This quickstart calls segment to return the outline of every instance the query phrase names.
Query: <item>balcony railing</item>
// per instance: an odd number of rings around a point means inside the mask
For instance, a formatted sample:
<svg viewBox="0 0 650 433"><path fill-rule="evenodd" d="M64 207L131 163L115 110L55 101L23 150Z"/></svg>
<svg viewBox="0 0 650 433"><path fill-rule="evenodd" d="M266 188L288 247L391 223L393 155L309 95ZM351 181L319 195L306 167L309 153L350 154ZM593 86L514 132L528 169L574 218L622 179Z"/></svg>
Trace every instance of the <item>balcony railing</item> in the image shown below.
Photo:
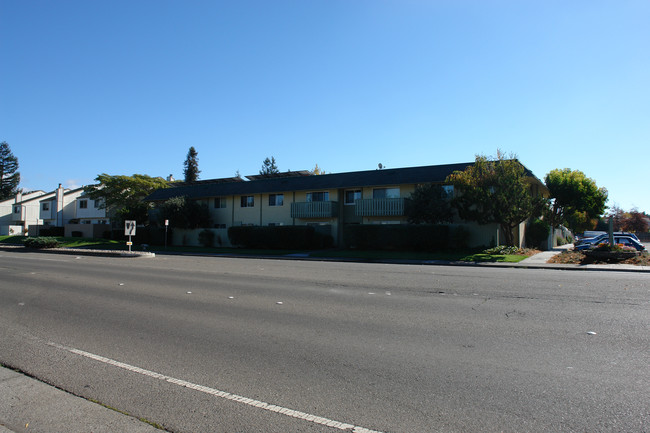
<svg viewBox="0 0 650 433"><path fill-rule="evenodd" d="M359 199L355 201L355 215L367 217L370 216L404 216L405 198L386 198L384 199Z"/></svg>
<svg viewBox="0 0 650 433"><path fill-rule="evenodd" d="M338 202L334 201L319 201L317 202L297 202L291 203L291 218L329 218L338 216Z"/></svg>

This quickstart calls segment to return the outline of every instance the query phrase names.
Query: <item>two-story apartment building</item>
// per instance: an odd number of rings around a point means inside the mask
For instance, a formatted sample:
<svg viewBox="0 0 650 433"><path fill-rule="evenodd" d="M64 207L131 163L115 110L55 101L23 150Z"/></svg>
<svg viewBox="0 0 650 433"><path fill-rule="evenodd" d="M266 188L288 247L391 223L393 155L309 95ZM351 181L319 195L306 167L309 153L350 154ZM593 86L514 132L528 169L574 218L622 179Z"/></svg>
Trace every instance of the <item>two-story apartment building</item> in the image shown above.
<svg viewBox="0 0 650 433"><path fill-rule="evenodd" d="M0 234L23 234L38 235L41 228L56 227L64 227L72 223L91 224L107 224L109 220L104 209L101 209L99 201L94 201L85 196L83 188L67 189L60 184L58 188L52 192L37 191L26 193L18 193L15 198L0 202Z"/></svg>
<svg viewBox="0 0 650 433"><path fill-rule="evenodd" d="M101 206L101 200L94 201L85 195L83 188L68 190L59 185L59 188L54 192L54 196L40 199L40 217L44 225L61 226L72 223L85 224L104 224L108 223L105 210Z"/></svg>
<svg viewBox="0 0 650 433"><path fill-rule="evenodd" d="M208 205L214 228L224 230L231 226L250 225L264 226L273 225L316 225L330 233L337 245L344 245L343 228L346 224L406 224L405 201L420 183L444 183L448 175L473 163L454 164L362 171L320 175L312 175L306 171L290 172L269 176L248 176L249 181L238 178L208 180L157 190L146 199L155 202L162 202L172 197L185 196ZM456 223L465 225L472 235L471 244L488 245L498 229L497 225L480 226L458 220ZM536 194L541 193L546 187L527 169L532 191ZM453 192L452 186L446 185L448 191ZM523 226L519 238L523 241Z"/></svg>
<svg viewBox="0 0 650 433"><path fill-rule="evenodd" d="M23 235L26 231L28 222L32 221L38 224L38 198L47 194L43 191L39 190L25 193L19 192L15 197L0 202L0 235Z"/></svg>

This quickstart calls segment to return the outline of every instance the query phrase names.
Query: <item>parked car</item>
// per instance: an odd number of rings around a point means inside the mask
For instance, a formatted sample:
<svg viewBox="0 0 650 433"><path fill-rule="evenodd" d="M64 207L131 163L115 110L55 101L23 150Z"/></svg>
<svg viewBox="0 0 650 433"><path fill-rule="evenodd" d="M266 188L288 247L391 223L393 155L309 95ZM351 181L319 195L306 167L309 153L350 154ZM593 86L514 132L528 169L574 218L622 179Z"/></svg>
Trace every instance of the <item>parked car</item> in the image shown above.
<svg viewBox="0 0 650 433"><path fill-rule="evenodd" d="M634 248L638 251L642 251L645 250L645 246L641 243L640 243L636 237L626 236L620 236L616 235L618 236L614 236L614 242L618 245L622 245ZM609 240L608 238L596 243L584 243L573 247L575 250L579 251L591 249L597 247L599 244L604 243L609 244Z"/></svg>
<svg viewBox="0 0 650 433"><path fill-rule="evenodd" d="M594 237L583 238L575 242L574 245L575 246L581 245L586 243L589 244L598 244L609 240L609 236L606 232L605 234L600 234ZM626 236L630 237L634 239L640 243L639 239L635 234L626 232L613 232L614 236Z"/></svg>

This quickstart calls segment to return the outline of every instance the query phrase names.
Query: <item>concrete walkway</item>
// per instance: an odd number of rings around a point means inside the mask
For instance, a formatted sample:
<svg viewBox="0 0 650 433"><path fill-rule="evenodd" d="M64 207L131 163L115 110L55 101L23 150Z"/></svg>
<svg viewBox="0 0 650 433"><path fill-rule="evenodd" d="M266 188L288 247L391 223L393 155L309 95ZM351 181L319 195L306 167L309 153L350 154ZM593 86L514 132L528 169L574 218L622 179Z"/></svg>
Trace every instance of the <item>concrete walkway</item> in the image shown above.
<svg viewBox="0 0 650 433"><path fill-rule="evenodd" d="M140 420L78 397L7 368L0 368L0 433L16 432L49 433L63 432L70 433L109 433L122 432L145 433L160 433L160 430Z"/></svg>

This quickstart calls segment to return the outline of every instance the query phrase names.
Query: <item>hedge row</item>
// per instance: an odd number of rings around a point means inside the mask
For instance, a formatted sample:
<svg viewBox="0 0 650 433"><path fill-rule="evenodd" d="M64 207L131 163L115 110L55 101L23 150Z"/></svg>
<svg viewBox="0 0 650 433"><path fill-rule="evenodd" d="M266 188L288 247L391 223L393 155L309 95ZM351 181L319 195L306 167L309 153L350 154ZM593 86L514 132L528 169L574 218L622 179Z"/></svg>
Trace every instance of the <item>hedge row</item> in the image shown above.
<svg viewBox="0 0 650 433"><path fill-rule="evenodd" d="M45 237L29 237L24 239L24 245L29 248L41 249L42 248L56 248L60 246L60 244L56 238L44 236Z"/></svg>
<svg viewBox="0 0 650 433"><path fill-rule="evenodd" d="M331 247L333 243L332 236L323 234L318 232L312 226L235 226L228 229L228 234L231 244L238 247L249 248L276 249L318 249Z"/></svg>
<svg viewBox="0 0 650 433"><path fill-rule="evenodd" d="M135 236L132 236L132 241L136 244L161 245L165 245L165 227L153 227L149 226L147 227L137 227ZM124 228L113 229L111 233L106 232L104 236L106 238L111 238L115 240L128 240L128 237L124 235ZM172 229L168 229L167 238L169 243L171 242L172 236Z"/></svg>
<svg viewBox="0 0 650 433"><path fill-rule="evenodd" d="M453 249L461 249L467 247L468 233L463 227L450 228L446 225L348 225L343 229L348 248L375 250L403 250L426 251L439 251Z"/></svg>

